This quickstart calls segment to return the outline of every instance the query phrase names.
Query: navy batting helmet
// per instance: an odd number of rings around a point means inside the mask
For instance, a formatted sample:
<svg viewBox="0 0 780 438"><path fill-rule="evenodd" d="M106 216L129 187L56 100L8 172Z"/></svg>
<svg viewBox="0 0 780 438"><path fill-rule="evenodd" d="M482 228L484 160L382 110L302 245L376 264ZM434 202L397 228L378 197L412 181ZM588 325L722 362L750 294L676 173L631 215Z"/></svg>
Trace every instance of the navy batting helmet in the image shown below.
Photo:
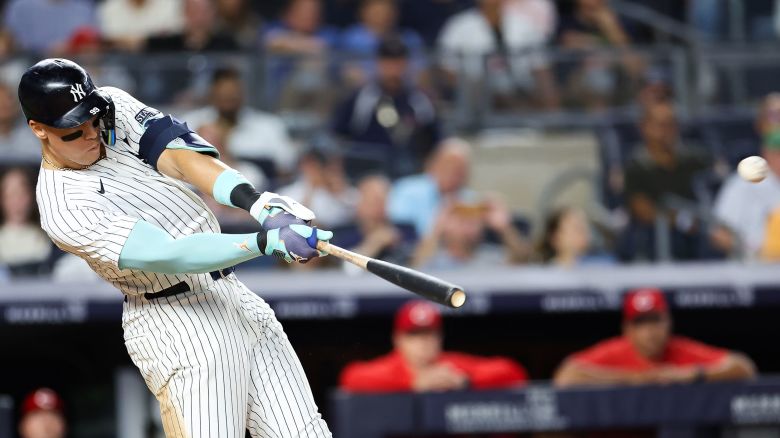
<svg viewBox="0 0 780 438"><path fill-rule="evenodd" d="M65 59L45 59L30 67L23 75L19 85L18 94L22 109L27 119L32 120L57 128L73 128L86 122L96 115L100 120L103 139L107 144L114 144L114 105L109 95L95 87L88 73L80 65Z"/></svg>

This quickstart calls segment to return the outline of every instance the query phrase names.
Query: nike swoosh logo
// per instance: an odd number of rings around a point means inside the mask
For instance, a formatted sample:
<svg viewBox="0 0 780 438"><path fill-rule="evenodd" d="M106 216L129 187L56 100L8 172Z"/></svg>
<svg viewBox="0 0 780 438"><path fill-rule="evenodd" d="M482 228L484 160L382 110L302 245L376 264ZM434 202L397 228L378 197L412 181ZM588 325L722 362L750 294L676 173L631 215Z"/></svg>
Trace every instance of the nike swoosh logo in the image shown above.
<svg viewBox="0 0 780 438"><path fill-rule="evenodd" d="M99 189L96 191L100 194L105 194L105 190L101 178L100 183L100 189Z"/></svg>

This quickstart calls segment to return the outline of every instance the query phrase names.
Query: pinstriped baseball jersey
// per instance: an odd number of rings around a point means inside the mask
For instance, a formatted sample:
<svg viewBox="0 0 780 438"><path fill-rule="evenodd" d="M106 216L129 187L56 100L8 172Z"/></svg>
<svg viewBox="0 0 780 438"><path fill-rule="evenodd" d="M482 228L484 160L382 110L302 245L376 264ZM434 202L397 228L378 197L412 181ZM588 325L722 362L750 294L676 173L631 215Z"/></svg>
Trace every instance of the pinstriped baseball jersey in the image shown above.
<svg viewBox="0 0 780 438"><path fill-rule="evenodd" d="M195 233L220 231L217 220L201 199L182 183L158 172L138 157L139 141L149 120L162 117L162 113L143 104L122 90L104 86L101 90L108 92L115 103L116 113L116 144L106 150L106 157L86 169L70 171L41 170L37 186L37 198L43 228L58 247L84 259L96 273L128 295L135 295L162 290L183 281L188 283L193 290L206 290L214 282L209 274L186 274L170 275L119 269L118 262L122 247L136 221L142 219L165 230L174 238Z"/></svg>
<svg viewBox="0 0 780 438"><path fill-rule="evenodd" d="M156 171L138 157L140 139L148 122L163 115L156 110L145 106L122 90L103 87L115 103L117 144L106 149L106 157L83 170L41 170L36 191L42 227L59 247L86 260L93 270L126 294L122 320L125 342L129 356L160 403L164 430L169 438L244 438L247 429L254 438L332 437L318 410L303 369L285 333L270 307L232 274L214 281L209 274L187 274L169 275L118 268L119 257L130 232L138 220L143 220L165 230L174 238L196 233L218 233L220 229L216 219L200 198L183 184ZM185 281L190 290L172 296L144 297L145 292L157 292Z"/></svg>

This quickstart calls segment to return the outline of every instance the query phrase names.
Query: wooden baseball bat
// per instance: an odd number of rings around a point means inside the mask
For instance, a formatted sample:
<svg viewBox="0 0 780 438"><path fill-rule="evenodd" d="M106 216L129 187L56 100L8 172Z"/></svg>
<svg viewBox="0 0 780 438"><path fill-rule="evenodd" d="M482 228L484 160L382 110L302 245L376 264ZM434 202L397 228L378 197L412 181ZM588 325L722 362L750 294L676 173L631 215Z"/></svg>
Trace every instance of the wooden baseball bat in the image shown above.
<svg viewBox="0 0 780 438"><path fill-rule="evenodd" d="M362 255L342 248L324 241L318 241L316 245L318 250L322 251L353 264L403 288L435 302L454 308L460 307L465 303L466 295L462 288L440 279L415 270Z"/></svg>

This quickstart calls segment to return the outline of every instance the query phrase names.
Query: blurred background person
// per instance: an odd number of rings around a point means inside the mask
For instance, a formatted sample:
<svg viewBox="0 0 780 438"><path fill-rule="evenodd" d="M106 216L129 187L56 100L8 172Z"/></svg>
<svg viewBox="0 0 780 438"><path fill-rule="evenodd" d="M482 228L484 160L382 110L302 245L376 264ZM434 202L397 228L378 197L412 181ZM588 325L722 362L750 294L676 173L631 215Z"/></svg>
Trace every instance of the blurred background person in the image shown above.
<svg viewBox="0 0 780 438"><path fill-rule="evenodd" d="M81 28L97 28L94 2L87 0L12 0L5 5L4 14L4 26L8 31L15 45L22 50L36 53L40 55L61 55L64 51L71 36Z"/></svg>
<svg viewBox="0 0 780 438"><path fill-rule="evenodd" d="M530 249L525 240L512 223L512 216L504 203L495 197L489 197L484 201L473 203L456 202L447 204L442 208L431 232L423 236L413 254L411 265L419 269L473 269L504 266L524 262L529 258ZM486 241L486 230L494 231L498 239L497 244Z"/></svg>
<svg viewBox="0 0 780 438"><path fill-rule="evenodd" d="M554 376L554 383L559 386L607 384L649 384L688 383L712 381L750 379L756 375L756 369L752 361L743 354L709 346L693 340L672 334L672 321L663 292L657 289L640 289L629 293L625 296L623 311L623 335L603 341L566 359Z"/></svg>
<svg viewBox="0 0 780 438"><path fill-rule="evenodd" d="M647 106L640 122L640 130L643 146L625 168L625 196L630 218L630 222L622 237L618 254L625 260L656 260L660 255L656 253L656 220L663 216L669 222L670 232L671 257L677 260L689 260L699 257L701 248L701 231L696 213L697 198L696 189L696 179L712 170L712 158L701 152L682 144L677 120L672 103L667 101Z"/></svg>
<svg viewBox="0 0 780 438"><path fill-rule="evenodd" d="M40 145L35 136L31 134L24 118L21 114L19 104L16 96L16 92L7 84L0 80L0 154L5 158L13 160L20 160L29 161L37 163L40 159Z"/></svg>
<svg viewBox="0 0 780 438"><path fill-rule="evenodd" d="M387 172L393 176L406 175L420 171L424 162L441 137L441 130L437 110L430 98L417 87L408 81L409 49L400 38L393 36L382 39L377 48L377 74L376 79L361 87L347 99L336 107L332 123L333 131L351 145L350 152L367 155L385 164Z"/></svg>
<svg viewBox="0 0 780 438"><path fill-rule="evenodd" d="M474 5L472 0L427 0L423 1L415 0L401 0L399 5L400 11L400 25L413 30L419 34L423 39L426 47L430 48L435 47L437 39L442 28L450 17Z"/></svg>
<svg viewBox="0 0 780 438"><path fill-rule="evenodd" d="M249 0L216 0L216 6L218 17L218 28L224 32L231 32L241 48L246 50L254 48L258 46L258 37L260 33L261 25L260 19L251 6Z"/></svg>
<svg viewBox="0 0 780 438"><path fill-rule="evenodd" d="M340 389L353 392L392 392L407 391L422 392L467 389L492 389L513 387L524 383L527 379L526 371L520 364L510 359L501 357L481 357L443 350L442 318L437 306L425 301L415 300L406 303L396 313L393 331L393 352L375 359L348 364L340 375Z"/></svg>
<svg viewBox="0 0 780 438"><path fill-rule="evenodd" d="M220 161L239 172L260 192L268 190L270 182L262 170L252 162L235 158L231 152L225 145L227 134L225 126L217 123L207 123L200 126L197 132L201 137L216 148L220 155ZM210 196L202 196L203 200L219 220L222 232L229 233L241 233L256 229L256 221L246 215L246 211L226 206L217 202Z"/></svg>
<svg viewBox="0 0 780 438"><path fill-rule="evenodd" d="M369 175L360 179L356 186L358 194L354 223L347 226L334 230L334 238L332 242L337 245L367 256L399 264L405 264L413 248L416 237L413 227L409 226L400 226L391 222L387 214L386 205L390 187L390 181L383 175ZM350 272L363 272L350 263L344 263L344 268Z"/></svg>
<svg viewBox="0 0 780 438"><path fill-rule="evenodd" d="M184 25L180 32L166 35L153 35L146 39L144 50L149 53L172 52L227 52L236 51L240 48L232 33L217 28L215 5L209 0L183 0Z"/></svg>
<svg viewBox="0 0 780 438"><path fill-rule="evenodd" d="M67 423L64 414L64 405L62 400L58 394L49 388L40 388L27 395L21 404L21 417L18 430L21 438L65 438L68 432Z"/></svg>
<svg viewBox="0 0 780 438"><path fill-rule="evenodd" d="M287 128L282 119L275 115L257 110L245 104L244 97L246 91L239 71L228 66L216 70L212 75L208 106L187 114L183 117L193 129L198 130L207 125L211 125L218 130L226 148L237 159L264 161L266 165L267 179L279 178L283 179L291 175L297 159L297 148L289 136Z"/></svg>
<svg viewBox="0 0 780 438"><path fill-rule="evenodd" d="M330 60L324 58L338 45L338 31L323 21L322 0L290 0L285 5L278 19L269 23L264 28L262 36L262 45L266 53L270 55L266 91L269 100L285 108L315 110L326 114L331 110L332 91L328 81Z"/></svg>
<svg viewBox="0 0 780 438"><path fill-rule="evenodd" d="M314 138L300 157L298 168L298 178L292 183L276 190L279 194L291 197L316 212L316 223L326 229L331 229L351 223L355 215L355 211L358 199L358 194L356 190L348 181L343 169L343 162L340 151L329 137L322 135Z"/></svg>
<svg viewBox="0 0 780 438"><path fill-rule="evenodd" d="M396 223L413 224L418 236L428 235L432 229L442 205L447 202L464 201L472 201L476 197L475 193L467 188L472 158L470 144L460 138L448 138L441 143L432 154L426 165L425 173L409 176L396 180L390 193L387 209L391 220Z"/></svg>
<svg viewBox="0 0 780 438"><path fill-rule="evenodd" d="M459 13L447 21L439 36L438 45L443 66L455 80L484 81L493 93L496 105L510 107L533 101L547 109L556 109L559 104L556 85L545 58L539 51L545 48L553 33L556 13L554 5L549 0L478 0L476 7Z"/></svg>
<svg viewBox="0 0 780 438"><path fill-rule="evenodd" d="M263 33L263 40L265 48L271 53L293 55L321 55L337 44L338 32L322 22L322 4L320 0L291 0L286 3L277 21L273 21L266 26Z"/></svg>
<svg viewBox="0 0 780 438"><path fill-rule="evenodd" d="M727 254L745 258L749 260L760 258L771 260L780 260L780 253L776 249L780 241L779 230L770 227L773 218L780 217L780 140L780 94L772 93L765 98L756 121L756 128L762 138L761 156L767 160L769 171L765 179L758 183L748 182L735 173L728 178L718 192L713 209L716 222L711 231L710 237L715 247Z"/></svg>
<svg viewBox="0 0 780 438"><path fill-rule="evenodd" d="M615 259L611 255L597 252L593 246L591 227L587 215L582 209L570 206L560 208L554 211L546 218L541 239L537 246L537 257L542 263L566 267L599 263L614 263Z"/></svg>
<svg viewBox="0 0 780 438"><path fill-rule="evenodd" d="M34 202L33 187L28 174L23 168L11 168L4 173L0 179L0 264L8 266L15 275L29 275L47 272L47 261L52 251L51 242L40 227L39 222L37 208Z"/></svg>
<svg viewBox="0 0 780 438"><path fill-rule="evenodd" d="M182 0L106 0L98 5L97 16L101 34L105 40L115 48L132 51L140 50L147 39L154 36L162 35L179 34L183 31L184 23L184 10Z"/></svg>
<svg viewBox="0 0 780 438"><path fill-rule="evenodd" d="M624 97L633 97L641 78L644 67L643 60L625 49L631 48L631 39L607 0L575 0L571 14L564 14L560 19L557 31L557 41L562 48L587 52L602 48L611 48L623 50L623 54L616 56L593 54L586 54L584 59L569 78L570 96L577 96L588 108L597 110L606 108L617 92L623 91Z"/></svg>
<svg viewBox="0 0 780 438"><path fill-rule="evenodd" d="M379 45L383 39L394 36L400 39L409 50L409 57L416 66L415 70L419 70L423 61L423 41L417 33L408 29L400 29L397 24L398 18L398 8L395 0L362 0L359 12L359 22L344 30L341 34L338 47L349 56L358 56L357 62L349 63L345 68L345 76L350 84L362 85L376 74L376 65L375 56Z"/></svg>

